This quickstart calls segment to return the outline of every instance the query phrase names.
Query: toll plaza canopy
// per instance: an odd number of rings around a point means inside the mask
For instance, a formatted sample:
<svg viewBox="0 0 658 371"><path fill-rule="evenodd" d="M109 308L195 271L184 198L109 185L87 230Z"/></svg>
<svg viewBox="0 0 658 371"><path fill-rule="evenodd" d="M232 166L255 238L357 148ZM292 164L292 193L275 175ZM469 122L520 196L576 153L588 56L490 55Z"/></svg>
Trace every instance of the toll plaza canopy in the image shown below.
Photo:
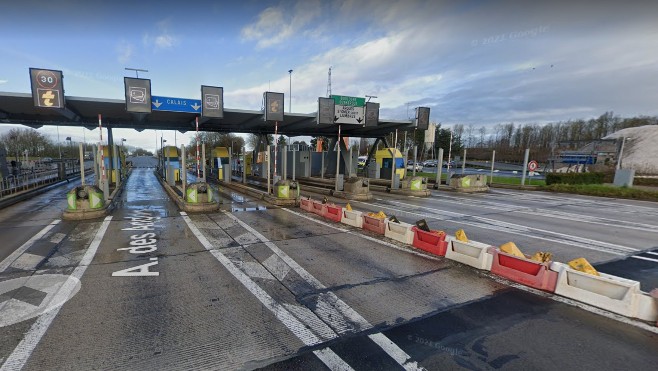
<svg viewBox="0 0 658 371"><path fill-rule="evenodd" d="M194 113L159 111L154 110L149 114L139 114L127 112L125 100L90 98L65 96L66 107L62 109L35 107L31 93L18 93L0 92L0 123L17 124L38 128L45 125L76 126L92 129L98 126L98 115L101 114L103 127L118 128L132 128L138 131L146 129L189 131L195 130L195 118L200 114ZM264 111L232 109L224 108L223 118L211 118L199 117L199 130L214 132L272 134L275 130L274 122L264 122ZM290 136L322 136L333 137L338 135L338 124L317 124L316 113L307 114L299 113L285 113L283 121L278 123L278 133ZM376 138L382 137L396 130L406 131L414 129L414 122L410 120L379 120L376 126L341 124L341 136Z"/></svg>

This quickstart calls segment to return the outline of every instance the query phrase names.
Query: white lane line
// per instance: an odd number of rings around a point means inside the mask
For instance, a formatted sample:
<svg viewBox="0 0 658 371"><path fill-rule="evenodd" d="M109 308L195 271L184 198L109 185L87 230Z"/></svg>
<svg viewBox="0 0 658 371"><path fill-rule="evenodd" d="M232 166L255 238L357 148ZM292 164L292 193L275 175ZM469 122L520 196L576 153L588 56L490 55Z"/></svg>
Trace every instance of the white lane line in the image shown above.
<svg viewBox="0 0 658 371"><path fill-rule="evenodd" d="M575 307L579 308L584 310L619 322L637 327L641 329L649 331L658 335L658 327L636 320L596 307L571 299L557 295L542 291L513 282L492 274L484 273L490 278L499 283L527 292L540 296Z"/></svg>
<svg viewBox="0 0 658 371"><path fill-rule="evenodd" d="M468 217L477 220L482 221L482 223L472 222L461 220L454 220L446 219L430 214L412 212L407 210L400 209L383 204L369 204L369 205L413 215L417 215L429 219L433 219L458 224L469 225L479 228L492 230L519 235L526 237L579 247L586 249L617 255L624 256L629 252L638 252L640 249L633 248L575 236L516 224L499 221L492 219L461 214L461 217ZM537 231L563 238L562 240L539 236L529 233L531 231ZM447 212L440 210L417 206L414 210L425 209L438 213L459 214L454 212Z"/></svg>
<svg viewBox="0 0 658 371"><path fill-rule="evenodd" d="M567 212L527 206L512 207L508 204L497 202L482 200L460 199L448 200L442 199L440 203L451 203L470 206L479 208L490 209L498 211L515 212L525 214L579 222L597 225L643 231L653 233L658 233L658 229L655 225L639 223L632 223L633 225L622 224L631 222L621 220L604 218Z"/></svg>
<svg viewBox="0 0 658 371"><path fill-rule="evenodd" d="M62 221L58 219L52 222L46 226L17 249L0 263L0 273L5 271L14 261L38 240L40 239L47 233L56 225Z"/></svg>
<svg viewBox="0 0 658 371"><path fill-rule="evenodd" d="M0 371L18 370L22 369L34 350L62 307L61 306L39 316L18 345L7 359L0 369ZM79 263L70 276L80 281L87 268L91 263L106 232L111 222L112 216L107 216L104 220ZM65 284L60 287L57 295L62 295L69 296L72 291L75 287L75 280L67 280Z"/></svg>
<svg viewBox="0 0 658 371"><path fill-rule="evenodd" d="M179 212L191 231L205 248L246 288L268 309L273 313L276 318L280 321L300 340L307 346L314 346L324 342L318 337L283 306L276 301L230 261L223 253L213 247L213 246L201 232L185 212ZM325 348L318 358L331 369L343 369L336 366L348 365L329 348ZM352 368L344 368L348 370Z"/></svg>
<svg viewBox="0 0 658 371"><path fill-rule="evenodd" d="M259 239L294 270L298 274L305 280L319 290L327 289L324 285L273 243L259 232L247 224L230 213L225 213L227 216L235 221ZM337 309L339 313L351 321L361 326L362 330L366 330L373 327L368 321L342 300L336 296L333 292L330 291L324 294L328 297L328 302ZM381 334L379 341L387 347L379 346L406 370L423 370L415 361L411 361L411 357L394 343ZM387 339L388 343L383 341L382 339ZM290 210L284 208L284 210L291 212Z"/></svg>
<svg viewBox="0 0 658 371"><path fill-rule="evenodd" d="M601 315L614 320L650 331L658 334L658 327L653 326L613 313L577 301L553 294L538 290L513 282L492 274L486 274L486 276L499 283L554 300L560 302L583 309L592 313ZM285 208L281 209L291 213L338 230L343 230L332 225L291 210ZM363 237L367 239L375 241L387 246L391 246L404 251L413 252L374 238L350 231L348 233ZM436 260L442 260L446 258L436 258L421 254L417 254L424 257Z"/></svg>
<svg viewBox="0 0 658 371"><path fill-rule="evenodd" d="M351 367L335 353L329 348L324 348L324 349L313 351L313 352L330 370L335 371L353 371L353 368Z"/></svg>
<svg viewBox="0 0 658 371"><path fill-rule="evenodd" d="M631 258L633 258L643 260L655 262L658 262L658 259L646 258L647 257L637 256L631 256Z"/></svg>
<svg viewBox="0 0 658 371"><path fill-rule="evenodd" d="M414 370L419 368L416 362L409 362L410 356L400 348L392 341L382 333L378 333L367 336L378 345L390 356L399 364L403 366L407 370Z"/></svg>
<svg viewBox="0 0 658 371"><path fill-rule="evenodd" d="M658 252L645 252L643 253L654 255L658 255Z"/></svg>

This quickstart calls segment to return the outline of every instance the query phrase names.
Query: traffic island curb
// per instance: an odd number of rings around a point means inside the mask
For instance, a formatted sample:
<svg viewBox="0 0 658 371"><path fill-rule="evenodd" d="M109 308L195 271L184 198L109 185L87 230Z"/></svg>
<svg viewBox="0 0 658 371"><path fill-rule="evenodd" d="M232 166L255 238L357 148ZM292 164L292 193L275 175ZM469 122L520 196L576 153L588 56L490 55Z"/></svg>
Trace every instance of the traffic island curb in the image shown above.
<svg viewBox="0 0 658 371"><path fill-rule="evenodd" d="M184 201L182 197L168 184L159 176L156 171L155 175L161 185L167 193L172 201L176 203L179 209L185 212L195 213L212 212L219 210L220 206L220 202L207 202L191 203Z"/></svg>

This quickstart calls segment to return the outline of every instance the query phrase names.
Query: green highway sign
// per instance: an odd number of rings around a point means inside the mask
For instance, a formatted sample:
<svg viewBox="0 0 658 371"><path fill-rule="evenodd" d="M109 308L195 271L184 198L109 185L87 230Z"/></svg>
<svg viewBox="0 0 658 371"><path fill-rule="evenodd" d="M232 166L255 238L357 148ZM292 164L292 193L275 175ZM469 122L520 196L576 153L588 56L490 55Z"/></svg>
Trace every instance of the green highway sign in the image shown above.
<svg viewBox="0 0 658 371"><path fill-rule="evenodd" d="M333 98L335 102L335 105L349 106L356 107L361 107L365 106L365 98L345 96L335 95L331 95L331 98Z"/></svg>

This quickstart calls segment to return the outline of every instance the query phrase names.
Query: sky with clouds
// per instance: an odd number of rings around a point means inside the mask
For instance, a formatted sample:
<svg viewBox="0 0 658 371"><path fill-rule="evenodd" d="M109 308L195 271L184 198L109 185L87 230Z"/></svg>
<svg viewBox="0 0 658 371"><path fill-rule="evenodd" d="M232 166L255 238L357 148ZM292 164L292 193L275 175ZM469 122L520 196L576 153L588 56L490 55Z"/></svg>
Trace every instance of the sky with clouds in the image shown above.
<svg viewBox="0 0 658 371"><path fill-rule="evenodd" d="M30 93L28 69L32 67L63 70L67 96L123 99L123 76L134 76L125 67L149 69L139 76L151 78L153 95L199 99L200 84L225 87L225 108L260 110L264 90L284 92L288 104L289 84L292 77L292 111L306 113L315 112L318 96L326 96L328 68L332 67L332 94L357 96L374 95L381 106L381 118L406 120L416 106L431 107L431 121L446 125L461 124L492 127L499 123L543 123L552 121L596 117L610 109L621 116L658 115L658 1L537 2L519 1L360 0L243 1L130 1L28 0L16 1L2 0L0 16L0 91ZM156 133L115 129L115 135L134 145L153 149ZM61 128L60 135L82 140L82 129ZM191 134L177 134L178 141L189 141ZM164 138L174 140L174 132L164 132ZM54 133L56 128L42 128L43 132ZM98 135L97 131L86 131L86 136Z"/></svg>

